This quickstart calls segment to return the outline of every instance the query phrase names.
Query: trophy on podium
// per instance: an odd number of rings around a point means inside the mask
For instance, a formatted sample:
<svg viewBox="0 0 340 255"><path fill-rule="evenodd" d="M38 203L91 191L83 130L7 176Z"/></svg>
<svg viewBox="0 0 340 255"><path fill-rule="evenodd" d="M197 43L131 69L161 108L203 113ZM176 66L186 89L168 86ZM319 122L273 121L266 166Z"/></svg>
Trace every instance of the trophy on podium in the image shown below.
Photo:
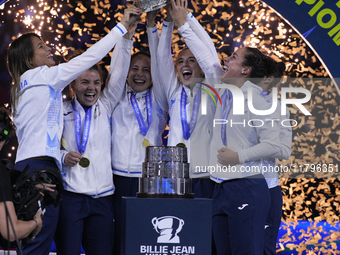
<svg viewBox="0 0 340 255"><path fill-rule="evenodd" d="M146 12L148 12L159 9L166 6L170 1L168 0L134 0L133 2L135 6L141 9L143 13Z"/></svg>
<svg viewBox="0 0 340 255"><path fill-rule="evenodd" d="M187 147L170 146L166 147L158 146L148 146L146 149L146 156L145 161L143 164L142 177L139 182L139 193L137 193L137 197L173 198L192 198L194 197L191 191L191 180L189 176L189 165L187 157Z"/></svg>

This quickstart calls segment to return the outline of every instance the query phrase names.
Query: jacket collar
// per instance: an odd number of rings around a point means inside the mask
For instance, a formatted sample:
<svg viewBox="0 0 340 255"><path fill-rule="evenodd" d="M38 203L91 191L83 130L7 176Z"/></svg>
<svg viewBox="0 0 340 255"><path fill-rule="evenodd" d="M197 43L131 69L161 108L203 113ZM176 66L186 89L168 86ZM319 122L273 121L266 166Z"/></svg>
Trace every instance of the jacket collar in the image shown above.
<svg viewBox="0 0 340 255"><path fill-rule="evenodd" d="M126 82L126 92L128 95L130 100L131 94L132 93L134 93L134 94L137 100L138 99L144 97L145 97L149 90L151 90L152 86L149 88L141 92L136 93L137 92L133 91L133 90Z"/></svg>
<svg viewBox="0 0 340 255"><path fill-rule="evenodd" d="M71 99L75 101L75 106L78 111L80 111L85 112L85 111L82 105L78 102L77 97L78 96L74 95L74 99ZM92 110L91 108L92 112L94 108L99 107L98 99L92 106Z"/></svg>

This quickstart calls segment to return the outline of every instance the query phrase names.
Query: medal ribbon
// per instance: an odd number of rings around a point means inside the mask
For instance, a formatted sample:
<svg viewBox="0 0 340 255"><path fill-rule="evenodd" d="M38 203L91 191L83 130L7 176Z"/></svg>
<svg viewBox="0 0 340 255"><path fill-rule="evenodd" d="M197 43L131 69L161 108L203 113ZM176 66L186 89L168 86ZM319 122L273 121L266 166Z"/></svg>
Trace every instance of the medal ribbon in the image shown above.
<svg viewBox="0 0 340 255"><path fill-rule="evenodd" d="M146 136L147 133L152 121L152 105L151 94L151 90L149 90L146 95L145 97L146 109L147 113L147 117L148 127L146 127L143 117L134 94L132 91L130 101L131 103L140 128L140 130L143 136Z"/></svg>
<svg viewBox="0 0 340 255"><path fill-rule="evenodd" d="M81 140L81 119L80 115L75 106L75 99L72 100L72 105L73 109L75 112L75 132L77 147L80 154L83 154L85 150L89 137L90 128L91 124L92 110L92 105L85 113L85 121L83 131L83 136Z"/></svg>
<svg viewBox="0 0 340 255"><path fill-rule="evenodd" d="M189 139L195 128L197 122L199 109L200 101L201 90L199 89L194 99L193 110L191 118L189 128L188 126L186 110L187 99L187 95L183 86L181 94L181 99L180 103L181 111L180 109L182 127L183 135L184 139L187 140Z"/></svg>
<svg viewBox="0 0 340 255"><path fill-rule="evenodd" d="M222 99L223 105L222 105L220 113L221 119L227 120L230 112L233 100L233 98L232 94L230 90L225 90L222 96ZM221 125L221 138L224 145L225 147L227 144L226 127L226 123ZM226 107L225 106L228 99L229 99L229 101Z"/></svg>

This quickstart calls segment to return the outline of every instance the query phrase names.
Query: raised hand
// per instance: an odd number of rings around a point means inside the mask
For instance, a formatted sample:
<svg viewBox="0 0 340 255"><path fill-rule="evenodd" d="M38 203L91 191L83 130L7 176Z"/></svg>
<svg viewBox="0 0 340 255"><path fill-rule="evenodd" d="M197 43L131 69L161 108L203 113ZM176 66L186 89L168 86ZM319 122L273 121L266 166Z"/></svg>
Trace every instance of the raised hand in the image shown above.
<svg viewBox="0 0 340 255"><path fill-rule="evenodd" d="M138 21L137 21L131 25L130 26L127 30L127 33L122 37L128 40L132 40L132 38L134 34L138 24Z"/></svg>
<svg viewBox="0 0 340 255"><path fill-rule="evenodd" d="M132 5L124 10L124 15L121 21L121 25L122 23L125 27L127 29L137 21L140 19L141 11L142 10L133 5Z"/></svg>
<svg viewBox="0 0 340 255"><path fill-rule="evenodd" d="M186 22L185 18L187 14L187 1L185 0L171 0L170 3L169 13L175 23L176 27L180 27Z"/></svg>
<svg viewBox="0 0 340 255"><path fill-rule="evenodd" d="M147 13L147 27L154 27L155 25L155 18L157 15L159 11L159 9L155 10L154 10Z"/></svg>
<svg viewBox="0 0 340 255"><path fill-rule="evenodd" d="M164 8L166 11L166 18L165 16L164 21L170 22L174 20L172 18L170 12L169 8L170 9L171 8L171 4L167 4Z"/></svg>

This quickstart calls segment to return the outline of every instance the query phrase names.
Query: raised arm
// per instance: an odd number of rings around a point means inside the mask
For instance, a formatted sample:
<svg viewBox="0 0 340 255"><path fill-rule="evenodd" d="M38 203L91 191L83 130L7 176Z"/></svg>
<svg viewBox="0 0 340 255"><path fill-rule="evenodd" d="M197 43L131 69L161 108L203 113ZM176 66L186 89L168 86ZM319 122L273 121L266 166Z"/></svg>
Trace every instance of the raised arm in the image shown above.
<svg viewBox="0 0 340 255"><path fill-rule="evenodd" d="M189 25L192 30L205 45L210 52L213 57L214 55L215 61L219 62L219 60L214 43L213 42L209 35L206 31L198 21L193 15L191 12L188 12L185 19L186 21Z"/></svg>
<svg viewBox="0 0 340 255"><path fill-rule="evenodd" d="M41 84L47 83L56 90L61 90L65 87L72 81L85 71L97 63L108 53L127 31L127 28L135 21L132 17L140 14L140 10L133 5L125 10L124 15L120 23L119 23L112 29L110 33L105 36L82 54L66 63L64 63L51 67L50 68L46 67L41 70L41 77L42 81ZM25 88L30 86L26 86Z"/></svg>
<svg viewBox="0 0 340 255"><path fill-rule="evenodd" d="M187 1L181 0L171 0L171 5L170 12L173 19L186 44L191 51L195 57L204 73L206 78L218 78L222 75L223 71L220 64L218 57L216 59L216 54L211 54L211 48L207 47L199 37L193 31L190 27L188 22L186 22L187 8Z"/></svg>
<svg viewBox="0 0 340 255"><path fill-rule="evenodd" d="M158 12L158 10L147 13L147 31L151 61L151 74L152 78L153 88L152 88L154 93L155 99L158 104L163 110L167 112L169 107L167 96L161 84L160 72L157 60L157 52L159 41L159 32L154 20Z"/></svg>
<svg viewBox="0 0 340 255"><path fill-rule="evenodd" d="M137 21L127 29L129 30L124 36L117 44L112 54L111 59L110 68L106 83L105 89L101 92L101 99L104 104L108 107L108 111L111 113L115 107L122 98L124 94L125 90L126 79L128 74L131 58L131 51L133 44L133 35L137 26Z"/></svg>
<svg viewBox="0 0 340 255"><path fill-rule="evenodd" d="M168 19L163 20L163 25L159 41L157 53L157 60L158 68L160 76L160 81L165 94L167 98L169 105L171 97L175 90L179 88L180 84L179 80L178 80L173 58L171 50L172 38L173 28L174 24L172 20Z"/></svg>

